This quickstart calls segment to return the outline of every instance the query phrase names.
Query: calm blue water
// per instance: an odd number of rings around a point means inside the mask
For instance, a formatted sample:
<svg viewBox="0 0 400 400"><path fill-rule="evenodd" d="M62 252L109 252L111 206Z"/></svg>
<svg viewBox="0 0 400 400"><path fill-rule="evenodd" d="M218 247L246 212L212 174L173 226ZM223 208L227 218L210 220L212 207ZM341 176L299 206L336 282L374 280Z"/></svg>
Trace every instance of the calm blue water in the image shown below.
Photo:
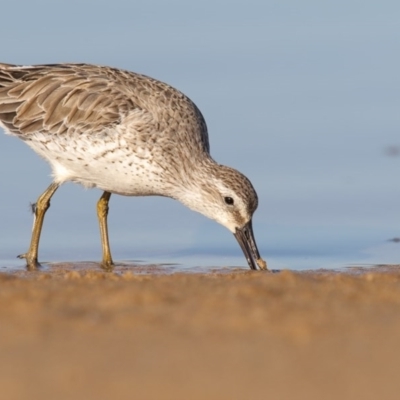
<svg viewBox="0 0 400 400"><path fill-rule="evenodd" d="M27 64L71 61L107 64L147 74L170 83L190 96L203 112L208 124L213 157L220 162L235 167L249 176L258 192L261 204L254 218L254 228L260 250L271 268L281 269L336 268L352 264L400 263L400 244L389 240L400 236L399 134L400 122L400 58L399 3L395 1L338 1L326 4L309 1L259 1L235 2L205 0L197 4L181 0L171 1L132 2L127 0L58 3L33 0L23 7L9 1L2 9L5 15L19 15L17 31L12 17L2 22L0 36L8 39L2 43L2 62ZM113 253L115 260L140 260L144 263L178 263L184 268L199 266L247 266L234 237L225 229L171 200L158 198L125 198L113 196L110 205L110 231ZM49 167L21 142L0 133L0 186L1 194L0 227L0 268L23 266L14 256L27 249L32 222L29 206L50 183ZM100 192L67 184L56 193L46 219L41 244L40 260L62 261L99 260L100 248L95 209Z"/></svg>

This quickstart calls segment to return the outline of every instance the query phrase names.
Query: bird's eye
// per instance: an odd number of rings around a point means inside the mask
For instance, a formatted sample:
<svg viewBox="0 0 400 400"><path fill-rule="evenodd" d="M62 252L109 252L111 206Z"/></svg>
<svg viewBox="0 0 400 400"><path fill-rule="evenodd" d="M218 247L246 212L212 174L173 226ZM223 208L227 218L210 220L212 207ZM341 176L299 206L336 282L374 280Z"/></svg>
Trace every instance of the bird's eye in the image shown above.
<svg viewBox="0 0 400 400"><path fill-rule="evenodd" d="M225 197L224 199L225 203L229 205L233 205L234 203L234 202L233 198L229 197Z"/></svg>

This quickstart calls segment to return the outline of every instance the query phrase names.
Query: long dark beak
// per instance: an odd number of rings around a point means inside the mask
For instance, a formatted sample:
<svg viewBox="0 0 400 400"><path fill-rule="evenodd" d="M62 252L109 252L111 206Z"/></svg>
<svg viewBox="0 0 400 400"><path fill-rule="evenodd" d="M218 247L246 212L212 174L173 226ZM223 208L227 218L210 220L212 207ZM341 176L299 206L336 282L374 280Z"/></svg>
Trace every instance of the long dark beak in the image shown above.
<svg viewBox="0 0 400 400"><path fill-rule="evenodd" d="M263 269L267 269L266 263L260 256L254 237L252 226L252 222L251 219L248 223L241 228L237 228L234 234L241 247L249 265L252 270Z"/></svg>

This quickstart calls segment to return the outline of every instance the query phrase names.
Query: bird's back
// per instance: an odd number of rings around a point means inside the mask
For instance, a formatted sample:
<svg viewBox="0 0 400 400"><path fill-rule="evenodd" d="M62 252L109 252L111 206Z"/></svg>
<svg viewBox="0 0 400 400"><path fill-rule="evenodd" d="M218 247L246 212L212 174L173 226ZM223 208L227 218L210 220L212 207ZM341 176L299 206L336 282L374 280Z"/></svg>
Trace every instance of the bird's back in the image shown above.
<svg viewBox="0 0 400 400"><path fill-rule="evenodd" d="M152 129L162 133L166 130L179 141L181 133L190 131L190 137L184 137L202 150L209 151L209 145L206 124L200 112L193 102L179 91L164 83L143 75L107 67L84 64L63 64L28 66L17 66L6 64L0 64L0 122L9 133L26 138L31 134L42 132L50 134L62 134L83 131L91 133L101 131L107 128L118 126L130 115L131 119L144 117L148 128L150 120L154 125Z"/></svg>

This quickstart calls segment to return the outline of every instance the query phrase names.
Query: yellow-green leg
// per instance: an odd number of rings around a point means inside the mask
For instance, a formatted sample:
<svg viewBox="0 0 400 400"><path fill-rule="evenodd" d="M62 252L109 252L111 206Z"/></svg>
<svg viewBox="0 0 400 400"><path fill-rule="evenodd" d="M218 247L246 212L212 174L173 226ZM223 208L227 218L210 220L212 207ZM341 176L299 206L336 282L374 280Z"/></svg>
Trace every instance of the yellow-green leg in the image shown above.
<svg viewBox="0 0 400 400"><path fill-rule="evenodd" d="M97 204L97 214L99 223L102 249L103 256L102 257L102 262L101 264L104 269L109 270L113 268L114 264L112 260L110 248L109 244L108 231L107 217L109 208L108 205L111 194L110 192L104 191Z"/></svg>
<svg viewBox="0 0 400 400"><path fill-rule="evenodd" d="M57 183L52 183L43 193L38 199L34 208L34 220L32 233L30 246L28 251L24 254L17 256L20 258L25 258L28 270L34 270L41 266L38 261L38 250L41 232L43 224L44 218L46 212L50 206L50 200L53 195L60 185Z"/></svg>

